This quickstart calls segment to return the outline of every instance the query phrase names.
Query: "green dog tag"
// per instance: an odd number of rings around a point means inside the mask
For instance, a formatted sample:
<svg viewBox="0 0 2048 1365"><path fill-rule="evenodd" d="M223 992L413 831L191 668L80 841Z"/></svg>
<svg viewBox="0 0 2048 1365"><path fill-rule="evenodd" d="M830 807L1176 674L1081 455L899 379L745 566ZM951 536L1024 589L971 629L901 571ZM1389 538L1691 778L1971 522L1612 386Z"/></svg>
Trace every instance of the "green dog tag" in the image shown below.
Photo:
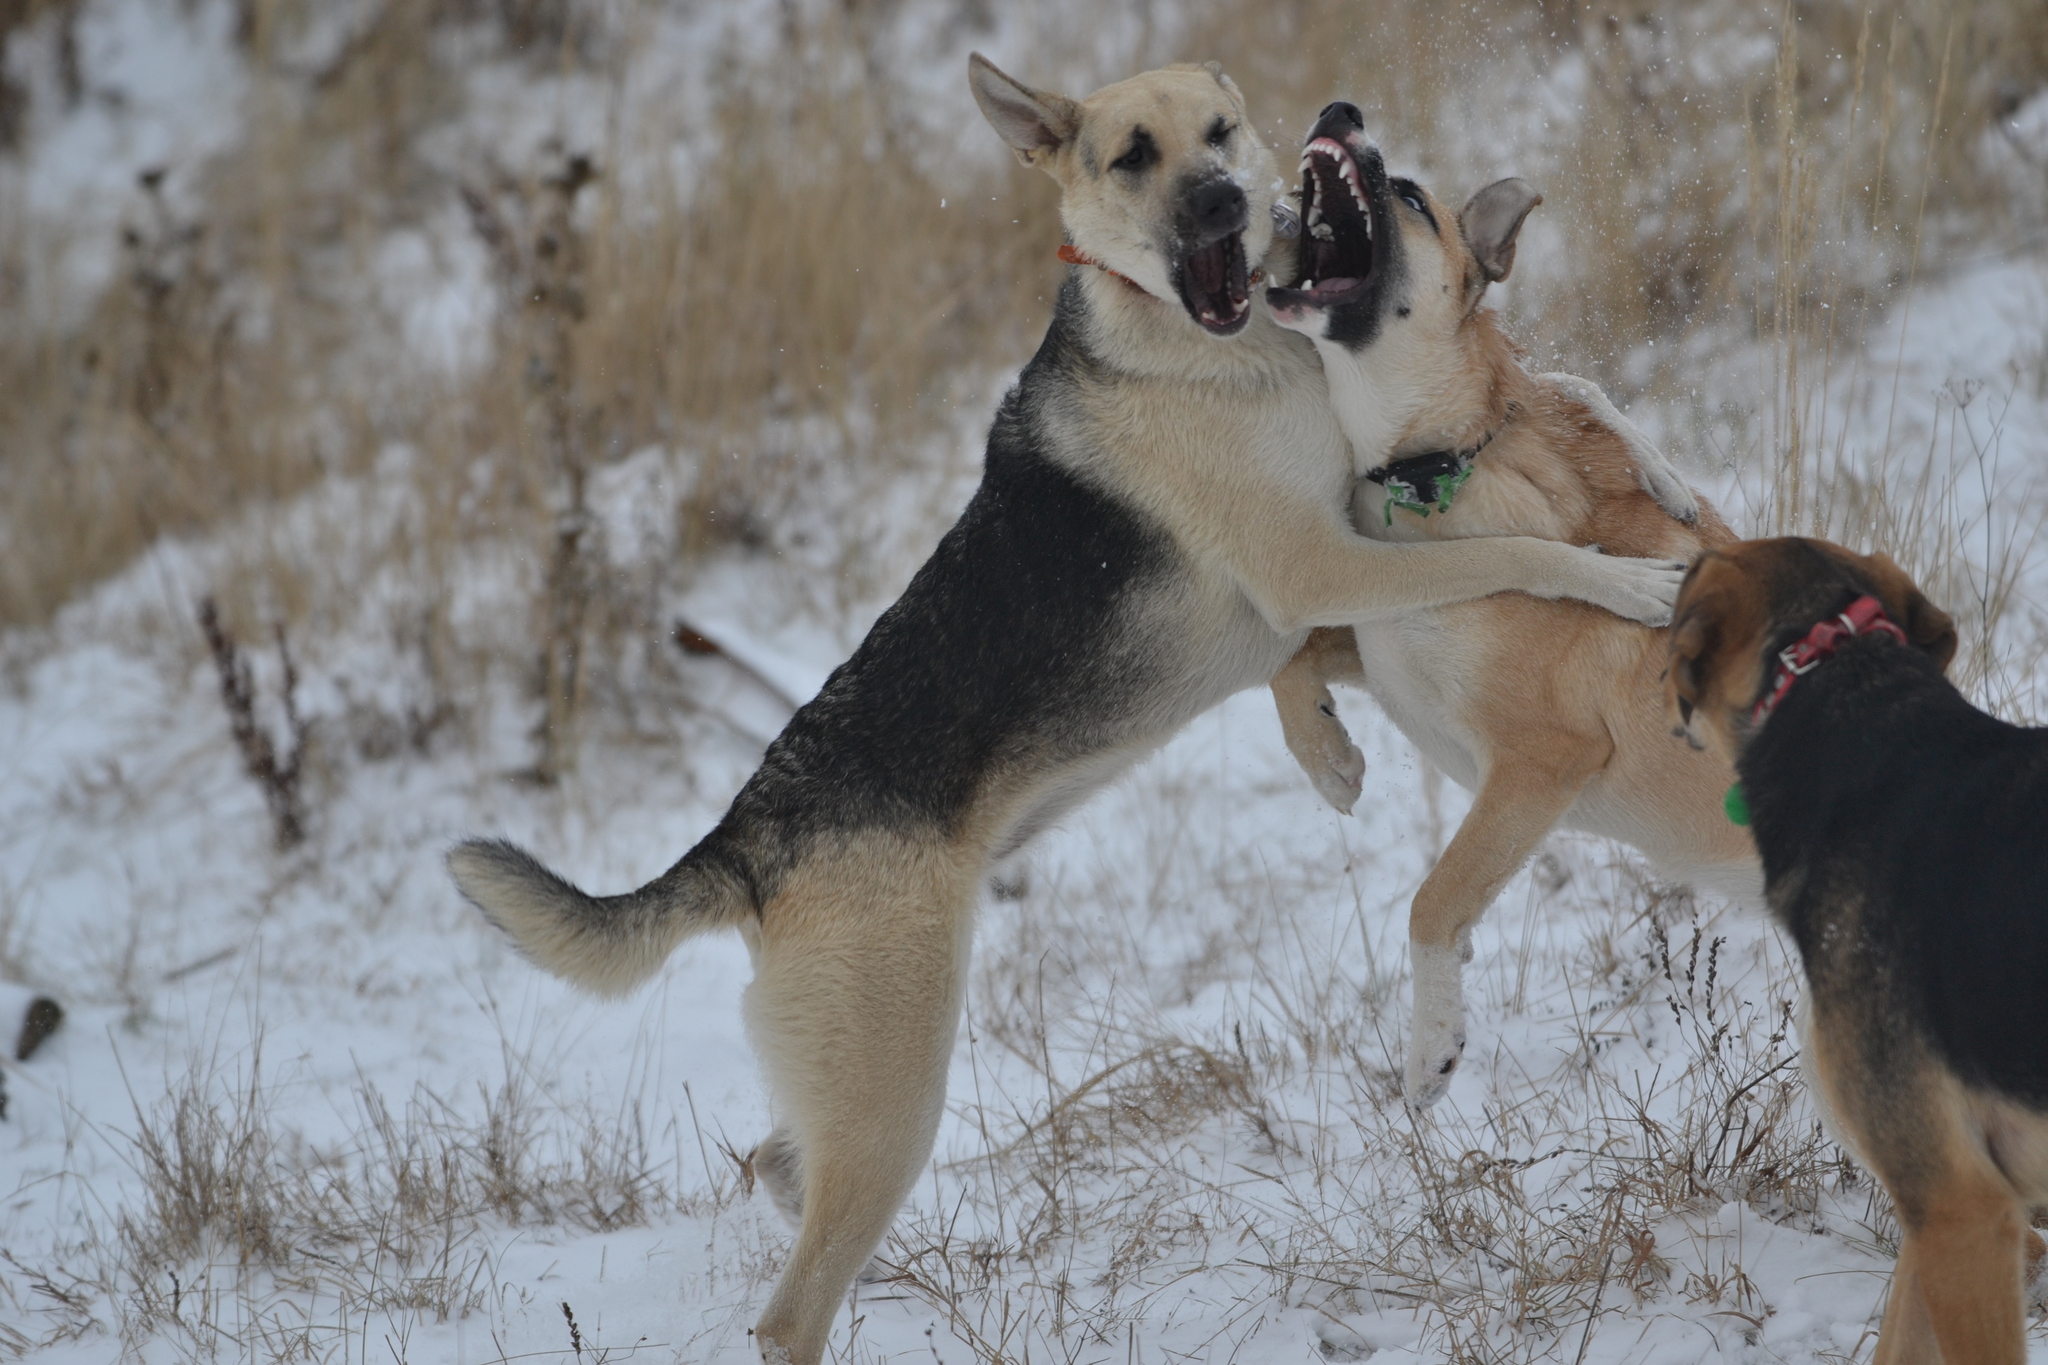
<svg viewBox="0 0 2048 1365"><path fill-rule="evenodd" d="M1750 824L1750 812L1741 783L1737 783L1731 785L1724 797L1724 810L1728 819L1735 825L1745 827Z"/></svg>

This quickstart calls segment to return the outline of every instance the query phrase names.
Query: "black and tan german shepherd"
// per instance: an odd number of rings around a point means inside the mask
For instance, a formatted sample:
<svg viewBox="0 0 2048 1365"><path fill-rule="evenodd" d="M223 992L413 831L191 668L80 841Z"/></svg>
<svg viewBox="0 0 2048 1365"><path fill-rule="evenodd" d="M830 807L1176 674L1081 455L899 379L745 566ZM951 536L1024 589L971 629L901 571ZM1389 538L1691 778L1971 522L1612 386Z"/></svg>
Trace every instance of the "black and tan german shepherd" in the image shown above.
<svg viewBox="0 0 2048 1365"><path fill-rule="evenodd" d="M1671 633L1666 702L1676 733L1732 758L1761 859L1770 909L1797 941L1808 983L1803 1057L1842 1138L1891 1192L1904 1236L1874 1361L2018 1365L2025 1359L2022 1265L2041 1261L2042 1241L2026 1227L2029 1207L2048 1203L2048 729L2021 729L1977 710L1943 675L1958 643L1954 626L1885 555L1862 556L1821 540L1751 540L1703 556L1687 578Z"/></svg>

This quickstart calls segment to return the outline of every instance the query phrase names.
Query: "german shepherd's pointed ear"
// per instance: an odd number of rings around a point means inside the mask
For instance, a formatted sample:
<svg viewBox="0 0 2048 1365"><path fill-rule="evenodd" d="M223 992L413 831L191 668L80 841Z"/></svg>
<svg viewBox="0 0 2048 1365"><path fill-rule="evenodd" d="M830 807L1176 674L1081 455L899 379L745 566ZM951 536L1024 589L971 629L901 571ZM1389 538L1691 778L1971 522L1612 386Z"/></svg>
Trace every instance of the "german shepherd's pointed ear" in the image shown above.
<svg viewBox="0 0 2048 1365"><path fill-rule="evenodd" d="M1913 646L1930 656L1945 672L1958 648L1958 635L1951 617L1928 601L1908 575L1885 554L1878 552L1868 556L1868 564L1878 583L1880 595Z"/></svg>
<svg viewBox="0 0 2048 1365"><path fill-rule="evenodd" d="M1065 96L1030 89L1006 75L976 51L969 58L969 85L983 114L1024 165L1046 169L1045 162L1073 137L1080 124L1079 105Z"/></svg>
<svg viewBox="0 0 2048 1365"><path fill-rule="evenodd" d="M1202 63L1202 68L1207 71L1218 84L1242 110L1245 106L1245 101L1237 85L1224 70L1220 62L1212 60Z"/></svg>
<svg viewBox="0 0 2048 1365"><path fill-rule="evenodd" d="M1514 263L1518 233L1529 212L1543 201L1543 196L1521 179L1512 177L1494 183L1475 193L1459 213L1459 227L1484 279L1475 283L1482 292L1485 284L1507 279Z"/></svg>

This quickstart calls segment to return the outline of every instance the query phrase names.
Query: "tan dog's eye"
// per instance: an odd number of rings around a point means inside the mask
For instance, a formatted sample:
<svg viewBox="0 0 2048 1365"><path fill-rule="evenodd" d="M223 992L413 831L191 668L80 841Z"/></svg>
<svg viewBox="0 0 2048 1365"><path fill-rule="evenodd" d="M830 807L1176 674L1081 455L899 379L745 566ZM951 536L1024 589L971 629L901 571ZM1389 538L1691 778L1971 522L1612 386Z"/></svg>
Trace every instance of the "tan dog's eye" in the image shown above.
<svg viewBox="0 0 2048 1365"><path fill-rule="evenodd" d="M1402 202L1419 213L1427 212L1418 192L1407 190L1399 191L1399 197Z"/></svg>
<svg viewBox="0 0 2048 1365"><path fill-rule="evenodd" d="M1212 125L1206 135L1206 142L1212 147L1220 149L1226 146L1236 126L1228 124L1219 116Z"/></svg>

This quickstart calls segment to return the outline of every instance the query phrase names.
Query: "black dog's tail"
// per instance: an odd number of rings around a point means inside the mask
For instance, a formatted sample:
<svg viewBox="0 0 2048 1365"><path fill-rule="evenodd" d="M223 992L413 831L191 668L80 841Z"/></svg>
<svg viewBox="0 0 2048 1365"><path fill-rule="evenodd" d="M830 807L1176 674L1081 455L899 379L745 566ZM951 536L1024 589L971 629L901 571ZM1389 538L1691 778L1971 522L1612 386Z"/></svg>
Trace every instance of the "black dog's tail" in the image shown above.
<svg viewBox="0 0 2048 1365"><path fill-rule="evenodd" d="M638 890L610 897L591 897L558 876L507 840L467 840L449 852L446 863L461 892L512 939L522 953L542 968L587 990L606 995L623 994L652 975L683 938L740 922L752 909L747 897L732 882L685 860Z"/></svg>

